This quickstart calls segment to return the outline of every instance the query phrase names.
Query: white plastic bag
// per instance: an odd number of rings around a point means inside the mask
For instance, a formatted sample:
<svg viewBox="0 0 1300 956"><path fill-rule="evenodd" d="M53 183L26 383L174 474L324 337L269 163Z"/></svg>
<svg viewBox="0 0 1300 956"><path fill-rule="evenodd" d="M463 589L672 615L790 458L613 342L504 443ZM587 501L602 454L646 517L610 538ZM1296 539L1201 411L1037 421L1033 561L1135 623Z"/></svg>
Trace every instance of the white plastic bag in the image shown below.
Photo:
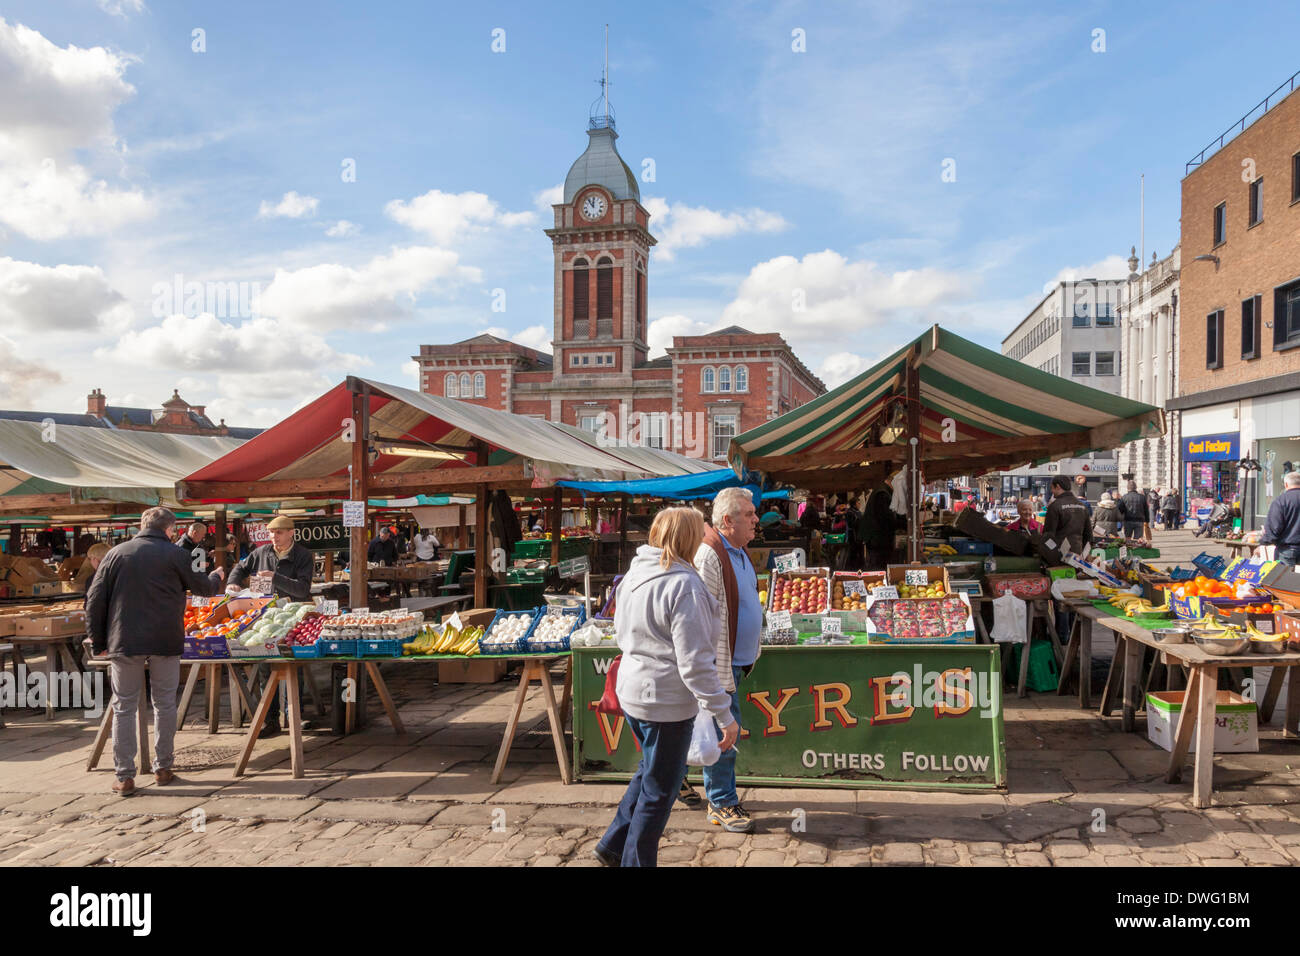
<svg viewBox="0 0 1300 956"><path fill-rule="evenodd" d="M696 716L687 758L688 766L711 766L717 762L721 754L714 718L708 712L700 711Z"/></svg>
<svg viewBox="0 0 1300 956"><path fill-rule="evenodd" d="M991 601L994 611L994 622L990 637L996 643L1025 643L1027 639L1027 614L1025 601L1009 592Z"/></svg>

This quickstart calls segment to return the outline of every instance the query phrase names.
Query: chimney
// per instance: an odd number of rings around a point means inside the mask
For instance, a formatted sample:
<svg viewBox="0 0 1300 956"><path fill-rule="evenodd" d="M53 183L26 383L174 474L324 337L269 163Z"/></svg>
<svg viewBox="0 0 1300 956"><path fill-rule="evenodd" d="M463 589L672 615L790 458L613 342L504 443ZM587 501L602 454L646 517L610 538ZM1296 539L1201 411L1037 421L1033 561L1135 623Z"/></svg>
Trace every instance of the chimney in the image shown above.
<svg viewBox="0 0 1300 956"><path fill-rule="evenodd" d="M106 411L106 398L100 389L97 386L87 397L87 414L99 418L104 418Z"/></svg>

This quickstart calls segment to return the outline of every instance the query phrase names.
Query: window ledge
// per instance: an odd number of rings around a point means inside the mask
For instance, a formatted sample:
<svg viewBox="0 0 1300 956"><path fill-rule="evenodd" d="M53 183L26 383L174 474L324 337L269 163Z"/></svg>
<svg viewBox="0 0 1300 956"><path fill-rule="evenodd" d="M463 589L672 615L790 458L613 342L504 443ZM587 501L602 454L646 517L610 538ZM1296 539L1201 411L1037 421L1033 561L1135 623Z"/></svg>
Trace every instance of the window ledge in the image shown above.
<svg viewBox="0 0 1300 956"><path fill-rule="evenodd" d="M1273 351L1285 351L1300 347L1300 337L1279 345L1275 345Z"/></svg>
<svg viewBox="0 0 1300 956"><path fill-rule="evenodd" d="M1297 198L1293 198L1289 204L1289 206L1294 206L1300 203L1300 196L1295 197Z"/></svg>
<svg viewBox="0 0 1300 956"><path fill-rule="evenodd" d="M1247 231L1249 231L1257 226L1261 225L1265 221L1261 218L1255 222L1247 225Z"/></svg>

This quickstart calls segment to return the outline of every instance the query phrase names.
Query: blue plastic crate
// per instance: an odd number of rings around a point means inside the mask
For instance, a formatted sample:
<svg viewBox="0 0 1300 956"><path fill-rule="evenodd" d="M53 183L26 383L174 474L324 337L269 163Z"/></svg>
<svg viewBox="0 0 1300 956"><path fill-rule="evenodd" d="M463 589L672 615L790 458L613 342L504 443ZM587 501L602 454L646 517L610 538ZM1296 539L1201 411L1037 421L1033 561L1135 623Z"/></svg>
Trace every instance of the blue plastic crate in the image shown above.
<svg viewBox="0 0 1300 956"><path fill-rule="evenodd" d="M1192 563L1207 576L1217 578L1227 566L1227 560L1221 556L1211 556L1207 552L1203 552L1192 559Z"/></svg>
<svg viewBox="0 0 1300 956"><path fill-rule="evenodd" d="M1169 570L1166 574L1174 581L1183 581L1190 580L1196 576L1196 571L1192 569L1188 569L1177 567Z"/></svg>
<svg viewBox="0 0 1300 956"><path fill-rule="evenodd" d="M356 657L402 657L402 644L412 642L413 638L402 638L369 640L359 639L357 643Z"/></svg>
<svg viewBox="0 0 1300 956"><path fill-rule="evenodd" d="M585 622L586 618L585 607L579 606L557 608L555 613L573 617L573 621L561 639L556 641L539 642L532 640L532 635L535 631L542 618L546 616L548 609L543 609L526 636L525 648L528 653L548 653L565 652L570 650L569 638L575 628Z"/></svg>
<svg viewBox="0 0 1300 956"><path fill-rule="evenodd" d="M990 556L994 554L994 547L991 543L970 539L950 539L949 544L960 555L981 555Z"/></svg>
<svg viewBox="0 0 1300 956"><path fill-rule="evenodd" d="M528 611L519 611L498 610L489 625L484 632L484 638L491 635L498 621L503 618L518 614L529 613L532 619L524 634L518 641L505 644L487 644L481 637L479 641L479 654L486 655L519 654L525 652L526 642L535 627L539 616L545 609L535 608Z"/></svg>
<svg viewBox="0 0 1300 956"><path fill-rule="evenodd" d="M358 639L328 639L321 637L314 645L317 657L353 657L357 656Z"/></svg>
<svg viewBox="0 0 1300 956"><path fill-rule="evenodd" d="M309 658L314 659L320 656L319 652L320 646L323 642L319 640L315 644L309 645L292 645L291 650L294 658L298 659L303 658Z"/></svg>

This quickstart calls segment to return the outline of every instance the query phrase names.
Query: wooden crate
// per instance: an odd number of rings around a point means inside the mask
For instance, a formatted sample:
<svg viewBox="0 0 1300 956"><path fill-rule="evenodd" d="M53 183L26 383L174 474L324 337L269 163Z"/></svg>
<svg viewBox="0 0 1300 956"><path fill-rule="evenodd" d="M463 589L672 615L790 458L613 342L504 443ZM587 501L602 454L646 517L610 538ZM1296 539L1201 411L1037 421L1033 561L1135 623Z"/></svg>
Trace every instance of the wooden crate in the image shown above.
<svg viewBox="0 0 1300 956"><path fill-rule="evenodd" d="M437 662L439 683L494 683L501 680L507 672L509 661L493 657L476 657L460 661L441 661Z"/></svg>

